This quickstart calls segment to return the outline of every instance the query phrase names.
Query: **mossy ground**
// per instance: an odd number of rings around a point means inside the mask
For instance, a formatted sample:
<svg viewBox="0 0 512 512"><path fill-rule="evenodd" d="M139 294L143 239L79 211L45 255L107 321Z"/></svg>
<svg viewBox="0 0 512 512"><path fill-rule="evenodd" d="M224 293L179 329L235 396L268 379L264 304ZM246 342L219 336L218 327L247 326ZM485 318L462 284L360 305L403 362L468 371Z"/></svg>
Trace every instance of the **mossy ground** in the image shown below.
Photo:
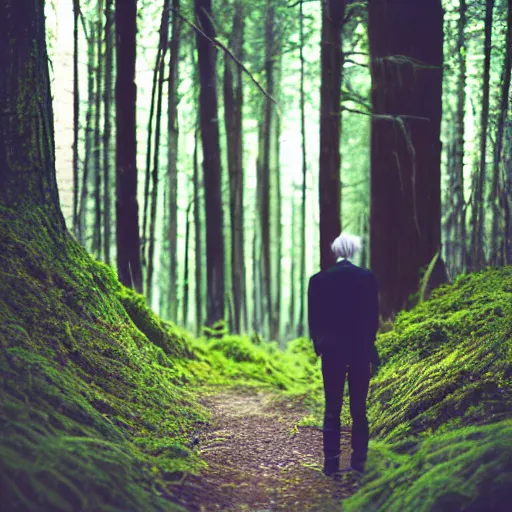
<svg viewBox="0 0 512 512"><path fill-rule="evenodd" d="M55 230L43 210L20 215L0 208L0 372L0 488L3 506L12 511L139 510L178 510L173 494L177 482L187 473L197 473L203 465L192 448L197 433L209 418L209 413L197 403L198 386L222 387L239 385L287 390L308 382L309 368L301 359L284 355L272 344L256 346L248 338L228 336L208 342L194 339L171 323L163 321L149 309L143 297L121 285L111 268L94 260L67 234Z"/></svg>
<svg viewBox="0 0 512 512"><path fill-rule="evenodd" d="M197 401L198 386L223 388L240 386L278 390L284 403L292 398L310 409L297 424L320 426L323 400L319 363L308 339L293 340L283 353L273 343L255 343L248 337L226 335L212 340L196 339L150 311L143 297L120 285L112 269L93 260L70 236L55 231L42 211L15 216L12 211L0 209L0 457L0 492L4 509L13 511L136 510L177 510L175 485L188 473L198 474L203 466L192 447L210 415ZM507 510L512 498L512 269L508 267L459 278L454 285L435 290L432 299L399 316L391 330L378 336L378 346L384 364L372 380L369 399L369 415L372 433L367 474L359 491L343 503L344 510ZM347 403L343 409L343 425L350 424Z"/></svg>

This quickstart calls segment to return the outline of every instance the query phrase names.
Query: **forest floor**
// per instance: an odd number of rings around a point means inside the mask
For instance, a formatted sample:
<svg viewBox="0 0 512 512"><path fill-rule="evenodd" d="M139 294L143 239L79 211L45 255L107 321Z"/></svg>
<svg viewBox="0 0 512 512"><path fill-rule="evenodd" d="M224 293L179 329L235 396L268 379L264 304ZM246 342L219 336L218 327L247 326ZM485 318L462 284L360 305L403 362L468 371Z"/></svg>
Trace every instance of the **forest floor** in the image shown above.
<svg viewBox="0 0 512 512"><path fill-rule="evenodd" d="M351 472L343 473L335 479L324 476L322 472L323 459L321 430L315 427L301 427L296 424L306 413L303 405L293 400L285 401L268 392L243 390L229 391L224 390L204 397L202 401L212 411L212 421L199 437L199 452L209 466L198 476L189 476L183 483L178 492L179 501L188 511L243 511L258 512L281 510L302 512L311 511L319 512L341 510L341 500L353 494L358 486L358 477ZM341 468L348 467L350 453L350 432L344 431L342 435Z"/></svg>

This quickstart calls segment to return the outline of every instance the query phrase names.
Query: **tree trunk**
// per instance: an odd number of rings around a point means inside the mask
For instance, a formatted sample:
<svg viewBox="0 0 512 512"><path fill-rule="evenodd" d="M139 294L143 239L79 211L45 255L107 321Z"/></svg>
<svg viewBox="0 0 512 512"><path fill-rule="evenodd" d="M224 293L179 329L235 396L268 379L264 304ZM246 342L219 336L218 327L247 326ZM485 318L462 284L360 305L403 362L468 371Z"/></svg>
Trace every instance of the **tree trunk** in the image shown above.
<svg viewBox="0 0 512 512"><path fill-rule="evenodd" d="M73 165L73 233L79 239L79 212L78 208L79 202L79 129L80 110L79 79L79 68L78 66L79 58L78 30L80 10L79 0L73 0L74 28L74 34L73 39L74 43L73 58Z"/></svg>
<svg viewBox="0 0 512 512"><path fill-rule="evenodd" d="M332 242L340 233L341 229L340 208L341 192L340 173L341 97L342 60L342 31L346 0L325 0L322 4L321 80L320 133L319 190L320 224L320 266L323 271L334 263L335 259L330 247Z"/></svg>
<svg viewBox="0 0 512 512"><path fill-rule="evenodd" d="M79 240L82 246L86 247L87 231L87 217L89 190L89 172L92 159L91 149L92 145L92 123L94 87L94 50L95 28L91 23L89 37L87 40L87 106L85 124L85 141L82 183L80 198L79 215Z"/></svg>
<svg viewBox="0 0 512 512"><path fill-rule="evenodd" d="M137 191L137 170L136 161L137 149L136 126L136 100L137 92L135 80L137 17L137 0L116 0L115 20L116 24L116 41L117 69L115 97L116 101L116 219L117 261L118 273L120 281L127 286L131 286L142 294L142 275L140 261L140 248Z"/></svg>
<svg viewBox="0 0 512 512"><path fill-rule="evenodd" d="M200 198L199 189L200 191L198 153L199 137L198 128L196 125L194 141L193 168L194 196L194 225L195 247L195 297L196 319L196 335L200 335L203 318L203 256L202 233Z"/></svg>
<svg viewBox="0 0 512 512"><path fill-rule="evenodd" d="M106 0L105 13L105 72L104 95L104 122L103 145L104 211L104 259L106 264L110 265L111 261L111 186L110 182L111 168L111 111L112 99L113 53L114 49L113 42L113 0Z"/></svg>
<svg viewBox="0 0 512 512"><path fill-rule="evenodd" d="M262 286L261 290L262 308L268 322L269 337L272 337L273 314L273 300L271 244L270 237L272 221L271 216L271 154L273 110L272 102L265 97L263 120L263 124L260 131L262 151L260 161L261 170L259 187L260 197L260 226L262 273ZM265 20L265 64L266 90L270 96L274 96L274 36L274 9L271 0L267 0Z"/></svg>
<svg viewBox="0 0 512 512"><path fill-rule="evenodd" d="M241 330L242 309L245 302L245 272L243 227L244 223L243 197L244 187L243 152L243 135L242 116L243 100L242 77L241 70L226 53L224 59L224 113L227 144L230 197L231 243L231 261L233 308L234 332L239 334ZM233 21L233 27L230 38L229 45L233 53L239 60L243 60L243 38L244 30L243 7L241 0L236 0Z"/></svg>
<svg viewBox="0 0 512 512"><path fill-rule="evenodd" d="M177 167L178 157L178 141L179 133L177 108L178 104L179 64L181 21L178 15L180 0L172 0L173 9L171 33L168 93L168 159L169 199L169 228L168 235L170 256L169 263L170 288L169 299L169 313L171 320L176 321L178 316L177 301L177 269L178 265L177 246L178 207L177 203L178 193L178 171Z"/></svg>
<svg viewBox="0 0 512 512"><path fill-rule="evenodd" d="M457 93L455 157L454 167L455 173L455 186L453 192L455 207L455 216L454 220L455 228L455 239L459 245L459 249L457 257L454 267L455 272L465 272L467 267L467 255L466 214L464 192L464 149L465 137L464 126L466 95L465 91L466 81L466 47L464 30L466 25L466 0L460 0L459 11L458 29L457 52L459 63L459 71Z"/></svg>
<svg viewBox="0 0 512 512"><path fill-rule="evenodd" d="M96 14L97 18L96 23L96 32L97 40L95 41L96 47L96 81L94 101L95 105L94 134L94 149L93 153L94 157L94 211L93 252L98 260L101 258L102 243L101 237L102 223L102 197L101 193L102 173L102 162L100 157L101 151L101 133L102 129L101 122L101 109L102 99L101 92L103 80L102 78L103 70L103 60L102 56L103 42L102 34L103 0L98 0Z"/></svg>
<svg viewBox="0 0 512 512"><path fill-rule="evenodd" d="M0 60L2 67L0 80L0 205L22 212L29 208L42 209L51 221L48 229L65 230L65 222L60 209L55 167L54 127L46 46L44 3L15 0L4 0L0 5Z"/></svg>
<svg viewBox="0 0 512 512"><path fill-rule="evenodd" d="M270 190L271 200L270 217L271 221L272 259L271 269L272 273L271 282L272 286L271 291L272 302L270 330L270 339L279 341L281 336L281 324L282 270L282 213L280 158L281 119L274 105L271 118L270 167ZM280 49L278 43L282 37L276 33L274 49L277 61L274 70L274 96L278 99L280 95L281 71L282 67ZM279 27L279 23L275 24Z"/></svg>
<svg viewBox="0 0 512 512"><path fill-rule="evenodd" d="M186 213L186 231L185 236L184 259L184 264L183 287L183 315L182 324L185 328L187 324L188 315L189 289L189 261L188 257L189 251L190 229L190 212L194 202L190 202L187 208Z"/></svg>
<svg viewBox="0 0 512 512"><path fill-rule="evenodd" d="M300 53L299 57L300 61L300 106L301 128L302 169L302 187L300 234L300 275L299 312L297 335L300 337L304 335L305 316L306 280L306 206L307 176L307 149L305 121L305 71L304 48L304 25L303 0L300 0L300 7L299 19L300 27Z"/></svg>
<svg viewBox="0 0 512 512"><path fill-rule="evenodd" d="M426 0L421 2L374 0L369 3L369 35L371 62L373 112L371 142L371 193L370 238L371 266L379 282L382 317L388 318L407 305L409 295L416 292L419 286L420 270L428 265L440 248L440 153L441 93L443 57L443 13L440 0Z"/></svg>
<svg viewBox="0 0 512 512"><path fill-rule="evenodd" d="M471 266L472 270L478 270L484 267L485 262L484 239L484 226L485 220L484 205L486 174L486 163L489 109L489 88L492 38L492 22L493 16L494 0L486 0L485 28L484 45L484 61L482 102L480 131L480 156L478 172L475 184L473 199L473 205L471 225L473 229L471 243Z"/></svg>
<svg viewBox="0 0 512 512"><path fill-rule="evenodd" d="M504 227L500 225L501 217L502 213L500 207L505 205L506 197L505 192L506 188L505 179L503 181L503 188L500 187L500 164L503 150L504 130L506 118L509 106L509 94L511 78L512 56L512 1L508 0L507 25L507 32L504 58L501 94L496 131L496 138L493 162L493 178L490 199L492 210L491 254L491 265L504 265L505 256L499 248L502 244L500 238L501 233L505 234ZM506 242L504 242L502 247L506 247Z"/></svg>
<svg viewBox="0 0 512 512"><path fill-rule="evenodd" d="M151 203L149 237L147 271L147 282L146 295L151 305L152 303L154 264L155 233L156 231L156 218L159 184L159 164L160 146L161 124L163 96L164 72L165 57L168 45L169 11L169 0L164 0L160 33L160 44L161 54L158 66L158 81L157 104L155 134L155 144L153 157L152 184Z"/></svg>
<svg viewBox="0 0 512 512"><path fill-rule="evenodd" d="M207 325L213 325L216 321L224 319L224 249L220 149L218 119L218 110L216 80L216 50L202 34L196 34L198 57L200 87L199 102L201 133L203 149L203 160L206 224L207 284ZM215 31L212 22L211 0L195 0L195 10L199 25L206 35L211 38L215 38Z"/></svg>

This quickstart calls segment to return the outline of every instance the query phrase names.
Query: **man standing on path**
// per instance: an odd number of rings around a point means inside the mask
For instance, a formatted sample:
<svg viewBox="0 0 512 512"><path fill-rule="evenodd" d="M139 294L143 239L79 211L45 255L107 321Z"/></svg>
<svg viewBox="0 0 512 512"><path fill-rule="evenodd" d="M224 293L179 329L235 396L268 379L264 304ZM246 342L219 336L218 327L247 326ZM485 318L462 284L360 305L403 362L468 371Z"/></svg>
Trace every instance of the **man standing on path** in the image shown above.
<svg viewBox="0 0 512 512"><path fill-rule="evenodd" d="M312 276L309 281L308 298L309 329L316 354L322 357L322 369L325 397L325 410L323 430L324 456L324 474L329 476L339 471L340 455L340 416L346 377L348 381L352 422L352 440L351 469L362 472L366 463L369 433L366 411L366 402L370 379L375 367L380 361L374 343L379 322L378 291L376 279L371 271L356 266L349 261L360 247L360 237L343 233L332 242L331 248L338 261L335 265Z"/></svg>

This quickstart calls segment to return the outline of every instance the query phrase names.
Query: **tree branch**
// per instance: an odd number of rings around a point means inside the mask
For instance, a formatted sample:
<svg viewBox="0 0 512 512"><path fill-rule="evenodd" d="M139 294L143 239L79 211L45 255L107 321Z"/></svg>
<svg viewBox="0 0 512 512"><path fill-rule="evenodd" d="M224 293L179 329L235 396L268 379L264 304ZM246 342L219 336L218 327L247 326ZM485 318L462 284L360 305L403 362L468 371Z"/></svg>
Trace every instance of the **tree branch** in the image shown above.
<svg viewBox="0 0 512 512"><path fill-rule="evenodd" d="M233 54L225 45L215 38L211 38L206 34L195 24L189 20L181 14L175 9L173 10L177 16L194 30L198 33L204 37L215 46L221 49L247 74L257 87L267 99L271 101L278 106L278 102L264 89L252 74L240 60L236 58Z"/></svg>

